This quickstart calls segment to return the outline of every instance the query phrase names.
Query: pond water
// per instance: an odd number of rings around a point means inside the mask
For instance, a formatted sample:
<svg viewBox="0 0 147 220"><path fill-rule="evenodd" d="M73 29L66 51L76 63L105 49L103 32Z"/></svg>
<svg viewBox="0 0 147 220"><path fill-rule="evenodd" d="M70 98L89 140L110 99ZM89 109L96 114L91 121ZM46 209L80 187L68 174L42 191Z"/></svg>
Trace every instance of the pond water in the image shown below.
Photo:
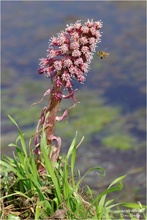
<svg viewBox="0 0 147 220"><path fill-rule="evenodd" d="M26 135L27 140L34 133L36 124L42 108L46 105L45 101L39 105L31 108L31 104L39 100L50 85L46 78L37 74L37 70L39 65L39 58L45 57L49 38L64 29L66 25L74 22L78 20L86 21L87 19L102 20L104 23L102 30L102 41L98 46L97 50L107 50L110 54L109 58L101 60L95 55L84 86L76 84L79 90L77 96L81 103L72 111L69 119L61 125L57 125L57 131L63 139L63 144L62 153L66 152L77 129L80 137L85 136L85 141L79 149L77 157L77 166L83 174L89 168L98 165L106 169L107 174L105 178L98 178L94 172L85 179L84 184L90 184L97 193L100 188L104 187L120 175L128 174L125 184L124 194L120 195L125 199L129 196L129 200L136 201L145 201L145 118L146 78L145 73L146 67L145 34L146 16L145 2L107 1L102 2L94 1L85 2L81 1L75 3L74 1L50 1L36 2L30 1L2 1L2 40L2 104L2 153L12 155L13 150L7 146L10 142L14 142L17 135L17 131L8 119L7 115L12 115ZM62 106L63 111L67 104Z"/></svg>

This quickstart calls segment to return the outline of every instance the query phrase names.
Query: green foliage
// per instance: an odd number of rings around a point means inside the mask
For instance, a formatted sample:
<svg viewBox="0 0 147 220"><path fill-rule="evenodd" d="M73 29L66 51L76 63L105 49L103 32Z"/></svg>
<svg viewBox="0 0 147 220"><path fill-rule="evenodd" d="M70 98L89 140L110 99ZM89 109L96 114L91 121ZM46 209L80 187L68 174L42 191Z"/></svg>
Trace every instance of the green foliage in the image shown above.
<svg viewBox="0 0 147 220"><path fill-rule="evenodd" d="M81 178L80 171L78 171L79 179L75 174L75 163L78 144L76 144L77 134L73 140L67 154L60 157L56 163L51 162L48 157L49 150L49 146L47 146L46 141L45 132L42 132L41 143L41 156L39 159L34 154L30 146L28 153L25 142L24 135L13 118L9 116L10 120L14 123L18 130L19 134L15 144L9 144L10 147L15 146L16 152L11 159L9 156L3 156L0 162L1 168L2 168L1 183L0 187L2 192L0 202L1 200L1 208L0 213L1 219L12 219L16 220L25 219L34 219L36 220L49 218L54 219L58 218L69 219L96 219L100 220L109 219L125 219L125 215L127 214L128 219L136 219L135 215L142 216L145 220L145 206L140 204L128 203L119 203L115 204L113 200L107 200L107 194L121 190L123 186L122 181L126 176L122 176L114 180L107 189L102 192L95 197L91 189L87 185L87 191L82 191L81 184L85 176L89 174L90 172L95 171L98 175L103 176L106 174L104 169L100 167L95 167L90 169ZM129 209L128 213L122 212L122 207ZM39 165L41 165L43 173L39 171Z"/></svg>
<svg viewBox="0 0 147 220"><path fill-rule="evenodd" d="M108 136L104 138L102 142L105 146L112 147L119 149L125 150L129 149L134 148L135 144L134 138L131 138L131 136L118 134L113 134L115 135Z"/></svg>

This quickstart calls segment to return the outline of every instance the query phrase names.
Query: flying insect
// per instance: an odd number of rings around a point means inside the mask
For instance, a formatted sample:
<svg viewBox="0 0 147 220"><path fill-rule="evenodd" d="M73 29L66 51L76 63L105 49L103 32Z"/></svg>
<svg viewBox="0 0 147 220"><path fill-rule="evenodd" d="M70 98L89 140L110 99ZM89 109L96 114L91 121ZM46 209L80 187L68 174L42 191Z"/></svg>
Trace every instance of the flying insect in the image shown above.
<svg viewBox="0 0 147 220"><path fill-rule="evenodd" d="M110 54L108 52L102 51L98 51L97 54L100 58L101 59L102 59L109 56Z"/></svg>

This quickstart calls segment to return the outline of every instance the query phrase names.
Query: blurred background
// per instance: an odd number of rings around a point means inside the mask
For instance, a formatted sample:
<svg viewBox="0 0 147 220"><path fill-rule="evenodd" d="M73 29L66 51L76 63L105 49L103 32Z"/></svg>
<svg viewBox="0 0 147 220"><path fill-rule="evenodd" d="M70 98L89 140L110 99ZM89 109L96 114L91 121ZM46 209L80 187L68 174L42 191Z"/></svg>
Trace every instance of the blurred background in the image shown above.
<svg viewBox="0 0 147 220"><path fill-rule="evenodd" d="M124 190L116 195L116 200L121 201L129 201L145 203L145 169L146 165L145 150L146 133L145 129L146 95L145 83L146 75L146 32L146 8L145 1L105 1L101 2L97 1L53 1L1 1L2 8L1 13L2 22L1 35L2 60L1 77L2 98L1 101L1 153L12 156L14 149L7 144L14 142L17 136L17 129L8 118L10 114L16 121L25 135L27 143L34 133L42 108L47 105L48 97L40 104L32 106L32 103L39 101L42 97L43 93L50 87L50 80L42 75L38 75L37 70L39 66L39 59L46 56L49 38L56 34L65 28L67 24L73 23L77 20L82 20L82 24L88 19L103 20L102 37L102 41L98 44L97 51L101 50L105 50L110 53L109 57L101 60L95 53L86 81L84 85L75 84L75 88L79 88L75 96L80 103L70 111L69 117L56 125L56 135L62 137L62 154L66 153L75 134L78 130L78 142L84 135L85 138L77 152L76 165L83 175L90 167L99 166L105 169L107 173L105 177L100 177L94 171L84 179L83 185L87 184L94 190L96 194L105 189L115 178L126 174L127 176L124 182ZM69 106L74 103L67 100L62 102L59 115Z"/></svg>

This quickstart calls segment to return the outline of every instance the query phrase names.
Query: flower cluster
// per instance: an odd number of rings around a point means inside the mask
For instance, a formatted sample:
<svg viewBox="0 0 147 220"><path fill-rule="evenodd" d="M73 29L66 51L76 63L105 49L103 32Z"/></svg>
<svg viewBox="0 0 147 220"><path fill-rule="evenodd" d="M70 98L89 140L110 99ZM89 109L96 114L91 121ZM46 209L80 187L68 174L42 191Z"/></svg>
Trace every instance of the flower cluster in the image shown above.
<svg viewBox="0 0 147 220"><path fill-rule="evenodd" d="M62 99L62 89L67 88L70 92L72 89L72 79L75 79L81 83L85 82L85 76L89 69L89 65L93 57L93 53L95 52L96 45L100 40L101 34L99 30L103 26L101 21L94 22L93 20L88 20L83 26L79 20L74 24L67 25L64 31L60 32L56 37L52 37L49 42L49 47L47 51L47 58L42 58L40 61L40 67L38 71L39 74L45 74L45 76L52 78L60 92L54 94L56 99Z"/></svg>
<svg viewBox="0 0 147 220"><path fill-rule="evenodd" d="M48 77L52 79L52 83L51 88L46 91L43 96L40 102L48 95L50 96L48 106L43 109L39 120L36 129L35 140L35 144L36 148L35 153L39 156L41 152L40 147L41 129L45 128L47 142L48 146L52 149L49 153L49 158L53 161L56 161L59 156L61 145L61 138L54 135L54 129L56 121L60 121L67 117L69 110L75 106L77 102L74 96L75 91L73 90L73 86L72 81L74 79L81 83L84 83L86 74L89 70L89 66L95 51L96 45L100 40L101 34L99 30L103 26L101 21L94 22L93 20L89 21L89 19L83 26L79 20L75 24L67 25L66 29L58 34L57 37L52 37L49 42L49 47L47 51L47 58L42 58L40 61L40 67L38 71L39 74L44 74ZM75 104L69 108L65 110L62 116L56 116L62 99L69 99L72 98ZM63 95L63 89L67 89L69 94ZM56 146L52 146L53 142L54 141L58 142ZM50 153L52 151L52 156Z"/></svg>

